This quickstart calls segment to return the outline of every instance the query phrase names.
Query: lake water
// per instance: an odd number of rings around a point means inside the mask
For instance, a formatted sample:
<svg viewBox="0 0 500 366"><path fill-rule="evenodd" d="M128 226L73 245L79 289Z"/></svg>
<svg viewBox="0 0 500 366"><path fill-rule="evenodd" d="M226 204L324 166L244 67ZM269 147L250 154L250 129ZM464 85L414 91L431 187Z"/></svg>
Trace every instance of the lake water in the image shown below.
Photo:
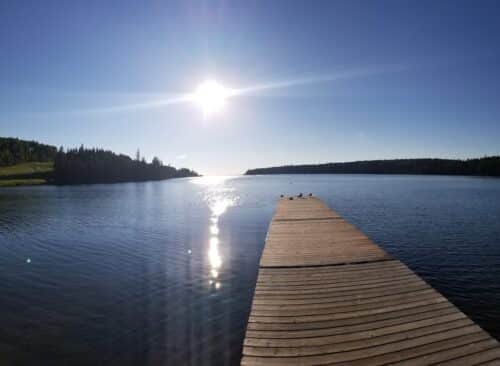
<svg viewBox="0 0 500 366"><path fill-rule="evenodd" d="M200 178L141 183L64 187L25 187L0 190L0 363L22 365L229 365L238 364L261 251L276 201L280 194L314 193L353 223L389 252L409 265L494 336L500 338L500 179L466 177L355 175L298 175L224 178Z"/></svg>

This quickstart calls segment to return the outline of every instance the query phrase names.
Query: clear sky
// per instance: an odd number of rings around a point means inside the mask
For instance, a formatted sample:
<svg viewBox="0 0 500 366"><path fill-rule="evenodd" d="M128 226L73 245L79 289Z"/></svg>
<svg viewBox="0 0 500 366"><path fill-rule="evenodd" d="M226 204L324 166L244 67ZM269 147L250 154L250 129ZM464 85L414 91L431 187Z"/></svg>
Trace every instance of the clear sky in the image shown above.
<svg viewBox="0 0 500 366"><path fill-rule="evenodd" d="M155 154L166 163L192 168L204 174L239 174L250 168L276 165L385 158L426 157L466 158L500 153L500 7L497 1L255 1L35 1L0 1L0 135L32 139L56 145L102 147L133 156L138 147L149 161ZM206 118L194 103L161 104L181 93L192 93L205 79L214 79L230 89L267 85L228 99L223 110Z"/></svg>

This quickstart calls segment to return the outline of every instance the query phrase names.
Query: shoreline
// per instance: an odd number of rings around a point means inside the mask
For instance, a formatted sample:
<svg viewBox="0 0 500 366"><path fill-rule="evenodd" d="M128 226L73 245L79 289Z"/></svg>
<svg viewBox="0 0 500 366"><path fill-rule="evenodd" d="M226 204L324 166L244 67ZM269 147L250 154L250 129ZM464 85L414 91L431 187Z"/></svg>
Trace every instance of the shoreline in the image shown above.
<svg viewBox="0 0 500 366"><path fill-rule="evenodd" d="M193 176L191 177L173 177L162 179L157 179L137 180L127 181L105 182L82 183L74 184L60 184L44 180L45 179L18 179L0 180L0 189L3 188L27 187L32 186L74 186L91 185L114 184L132 183L155 182L176 179L188 178L192 178L197 176Z"/></svg>

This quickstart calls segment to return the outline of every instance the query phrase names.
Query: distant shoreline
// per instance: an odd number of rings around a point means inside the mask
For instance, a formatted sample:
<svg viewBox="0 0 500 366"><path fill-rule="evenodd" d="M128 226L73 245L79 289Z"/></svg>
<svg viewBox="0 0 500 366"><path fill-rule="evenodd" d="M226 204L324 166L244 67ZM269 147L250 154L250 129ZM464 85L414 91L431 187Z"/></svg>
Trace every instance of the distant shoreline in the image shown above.
<svg viewBox="0 0 500 366"><path fill-rule="evenodd" d="M158 157L154 157L150 163L144 158L137 149L135 160L124 154L117 154L109 150L94 148L86 148L82 145L78 148L64 150L61 146L59 150L54 146L43 144L37 142L8 137L0 137L0 187L24 186L29 185L62 185L99 184L133 182L154 181L185 177L198 176L196 172L186 168L177 168L164 164Z"/></svg>
<svg viewBox="0 0 500 366"><path fill-rule="evenodd" d="M454 159L407 159L373 160L348 162L317 164L291 165L252 169L246 171L244 175L315 174L378 174L393 175L397 174L408 175L435 175L458 176L483 176L500 177L500 156L492 156L475 159L462 160Z"/></svg>
<svg viewBox="0 0 500 366"><path fill-rule="evenodd" d="M66 186L98 185L107 184L139 183L152 182L163 181L167 180L189 178L198 176L188 176L184 177L174 177L159 179L138 180L130 181L103 182L84 183L66 184L59 184L53 181L48 181L44 179L33 178L19 179L0 179L0 189L5 188L25 187L42 186L55 186L59 187Z"/></svg>

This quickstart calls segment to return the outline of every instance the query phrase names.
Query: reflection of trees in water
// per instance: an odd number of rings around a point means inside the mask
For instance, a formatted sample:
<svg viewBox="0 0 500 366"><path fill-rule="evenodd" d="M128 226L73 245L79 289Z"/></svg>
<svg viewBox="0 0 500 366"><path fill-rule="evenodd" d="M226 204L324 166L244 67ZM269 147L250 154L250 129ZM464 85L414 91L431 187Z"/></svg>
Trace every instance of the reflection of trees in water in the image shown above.
<svg viewBox="0 0 500 366"><path fill-rule="evenodd" d="M16 228L22 226L28 227L39 224L45 220L52 209L51 198L45 195L47 189L51 189L54 187L23 187L21 188L7 188L0 192L0 236L5 232L11 231Z"/></svg>

